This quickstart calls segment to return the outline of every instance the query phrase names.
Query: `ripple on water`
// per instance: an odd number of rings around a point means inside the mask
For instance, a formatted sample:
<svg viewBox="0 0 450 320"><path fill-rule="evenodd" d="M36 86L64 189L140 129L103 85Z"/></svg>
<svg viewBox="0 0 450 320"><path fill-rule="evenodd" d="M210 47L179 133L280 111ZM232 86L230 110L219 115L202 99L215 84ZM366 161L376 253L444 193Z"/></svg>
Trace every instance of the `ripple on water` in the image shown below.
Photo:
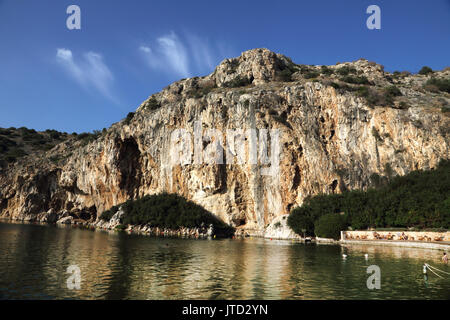
<svg viewBox="0 0 450 320"><path fill-rule="evenodd" d="M201 240L158 238L47 226L8 224L0 224L0 298L5 299L449 299L449 289L450 279L440 279L432 275L425 281L422 272L423 263L427 262L449 272L448 267L440 263L440 251L361 245L343 247L334 245L307 245L285 241L257 239L233 240ZM67 290L67 266L73 264L80 266L82 279L81 290ZM381 290L368 290L366 284L368 276L367 267L374 264L381 268ZM341 258L345 252L347 259ZM368 253L368 260L363 256Z"/></svg>

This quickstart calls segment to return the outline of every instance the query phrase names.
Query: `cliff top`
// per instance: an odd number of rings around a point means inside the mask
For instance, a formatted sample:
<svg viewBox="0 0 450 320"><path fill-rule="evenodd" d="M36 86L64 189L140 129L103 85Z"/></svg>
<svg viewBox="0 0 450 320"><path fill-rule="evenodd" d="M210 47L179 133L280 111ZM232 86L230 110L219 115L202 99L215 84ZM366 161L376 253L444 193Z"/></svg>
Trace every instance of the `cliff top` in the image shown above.
<svg viewBox="0 0 450 320"><path fill-rule="evenodd" d="M333 87L342 94L349 93L365 99L370 106L382 106L406 109L410 107L439 107L444 112L450 111L450 66L441 71L429 71L422 74L412 74L406 71L385 72L382 65L361 58L355 61L339 63L330 66L297 64L284 55L275 53L267 49L260 48L245 51L238 57L223 60L210 75L203 77L196 77L177 81L163 89L160 93L154 94L139 107L138 111L145 109L155 110L164 104L192 98L196 99L201 98L212 92L236 88L247 89L270 85L276 86L281 84L285 86L303 84L307 82L318 82L324 85Z"/></svg>

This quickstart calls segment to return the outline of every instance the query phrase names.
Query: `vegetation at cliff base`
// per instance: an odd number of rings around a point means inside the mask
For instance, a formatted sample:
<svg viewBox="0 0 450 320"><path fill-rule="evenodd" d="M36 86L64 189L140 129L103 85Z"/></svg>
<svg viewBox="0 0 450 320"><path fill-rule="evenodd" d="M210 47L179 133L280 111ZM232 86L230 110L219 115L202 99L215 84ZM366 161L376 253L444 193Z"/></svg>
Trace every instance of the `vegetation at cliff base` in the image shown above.
<svg viewBox="0 0 450 320"><path fill-rule="evenodd" d="M303 205L292 210L288 219L288 224L298 235L315 235L321 237L327 237L338 238L340 230L346 230L349 226L354 230L371 228L387 228L444 229L448 230L450 226L450 160L442 160L436 169L414 171L404 176L392 177L392 172L382 177L374 174L371 179L374 186L366 191L357 190L349 191L340 194L318 195L306 199Z"/></svg>
<svg viewBox="0 0 450 320"><path fill-rule="evenodd" d="M340 239L340 230L345 230L347 227L346 222L346 218L339 214L334 213L330 213L321 216L315 223L314 230L315 234L320 235L320 237L327 238Z"/></svg>
<svg viewBox="0 0 450 320"><path fill-rule="evenodd" d="M101 214L100 219L108 222L121 206L125 214L121 218L122 225L142 225L147 224L154 227L173 229L177 229L181 227L193 228L202 227L208 227L211 223L214 228L214 233L221 236L231 236L235 230L226 224L204 208L176 194L163 193L156 195L148 195L136 200L129 200L106 211Z"/></svg>

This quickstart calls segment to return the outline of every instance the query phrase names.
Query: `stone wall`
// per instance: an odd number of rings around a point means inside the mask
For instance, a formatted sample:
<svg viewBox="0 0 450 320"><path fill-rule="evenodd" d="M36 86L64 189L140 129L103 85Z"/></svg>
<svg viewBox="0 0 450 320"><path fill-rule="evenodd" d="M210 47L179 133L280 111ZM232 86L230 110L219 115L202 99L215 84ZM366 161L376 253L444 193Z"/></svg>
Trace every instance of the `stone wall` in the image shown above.
<svg viewBox="0 0 450 320"><path fill-rule="evenodd" d="M402 231L345 231L341 233L341 240L384 240L403 241L412 242L410 241L427 242L450 242L450 232L424 232Z"/></svg>

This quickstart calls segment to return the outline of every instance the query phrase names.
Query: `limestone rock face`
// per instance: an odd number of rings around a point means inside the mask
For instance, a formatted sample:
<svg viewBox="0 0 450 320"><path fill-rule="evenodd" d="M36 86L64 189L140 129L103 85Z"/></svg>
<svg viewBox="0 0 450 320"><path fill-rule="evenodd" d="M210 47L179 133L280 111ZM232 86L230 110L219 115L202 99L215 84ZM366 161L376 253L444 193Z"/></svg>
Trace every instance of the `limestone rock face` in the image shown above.
<svg viewBox="0 0 450 320"><path fill-rule="evenodd" d="M250 234L261 234L278 217L288 214L293 207L300 205L306 197L320 193L336 193L351 189L364 189L371 185L374 174L382 176L395 174L404 175L412 170L434 168L440 160L449 158L449 117L434 102L449 103L448 93L429 93L417 88L427 79L416 74L397 83L409 108L397 108L397 102L391 106L370 106L352 91L337 90L321 77L315 81L302 77L302 72L287 58L264 49L246 51L238 58L224 60L210 76L177 81L145 101L131 118L117 123L89 143L69 140L48 151L44 157L28 157L0 172L0 217L9 219L54 221L67 217L95 222L103 211L126 200L162 192L177 193L201 205L228 223ZM383 87L392 84L380 66L363 60L347 64L366 75L374 87ZM282 82L280 76L286 70L297 73L296 81ZM208 163L208 159L223 152L222 163ZM258 156L252 162L254 139ZM278 142L271 134L271 130L279 130ZM268 158L279 159L278 163L264 161ZM57 162L48 160L56 155L60 158ZM242 161L235 155L244 155ZM334 69L342 66L329 66Z"/></svg>

